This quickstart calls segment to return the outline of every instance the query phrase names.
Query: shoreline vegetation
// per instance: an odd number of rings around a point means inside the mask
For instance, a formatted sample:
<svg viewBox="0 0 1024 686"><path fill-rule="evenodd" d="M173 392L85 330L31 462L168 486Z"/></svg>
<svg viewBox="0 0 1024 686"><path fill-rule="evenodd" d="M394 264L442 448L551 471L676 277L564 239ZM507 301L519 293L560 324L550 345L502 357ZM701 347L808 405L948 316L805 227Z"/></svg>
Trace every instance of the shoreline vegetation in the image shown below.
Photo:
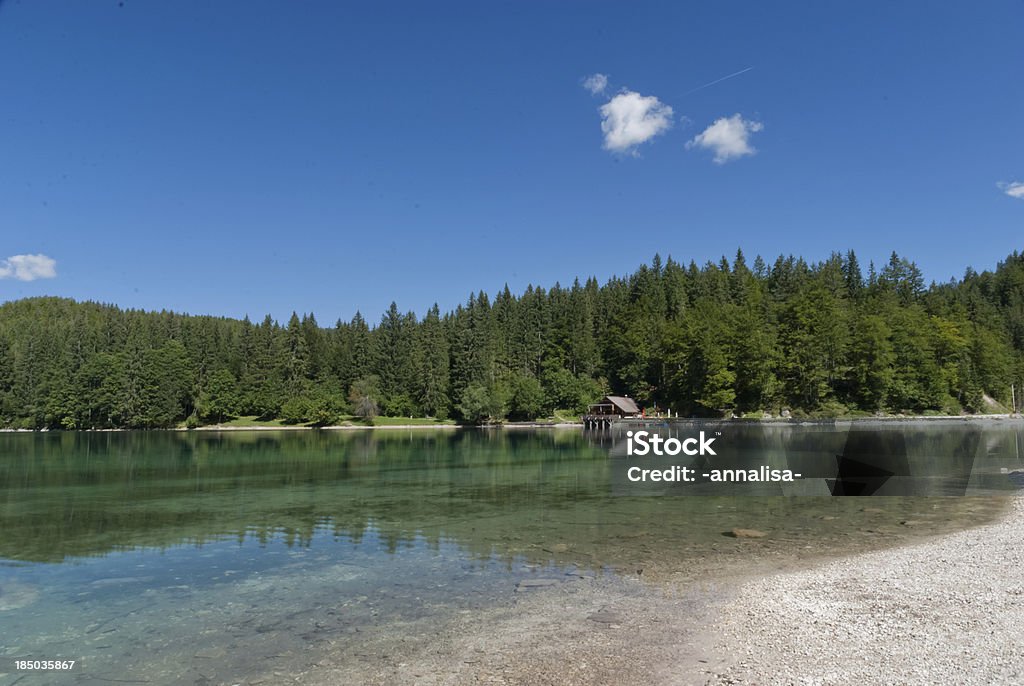
<svg viewBox="0 0 1024 686"><path fill-rule="evenodd" d="M333 425L285 424L277 422L239 422L194 426L180 426L149 430L189 432L300 431L320 430L325 431L394 430L478 430L557 429L578 429L584 426L582 422L559 420L468 424L411 417L414 423L403 423L401 418L383 418L391 421L384 423L350 422ZM665 418L638 418L621 420L623 426L650 426L683 425L696 423L747 424L786 426L845 423L877 423L886 424L922 422L1024 422L1024 413L994 413L990 414L936 415L894 415L787 418L779 417L744 417L722 418L681 417ZM3 427L0 432L34 433L51 431L50 429L19 429ZM105 428L101 429L75 429L71 431L102 432L118 432L136 430L129 428ZM66 431L68 429L56 429L52 431Z"/></svg>
<svg viewBox="0 0 1024 686"><path fill-rule="evenodd" d="M345 422L419 424L427 417L469 425L541 421L554 415L571 422L603 394L629 395L650 413L713 418L791 415L795 419L889 415L958 415L1014 412L1024 381L1024 254L1015 252L989 272L967 269L961 279L926 286L915 263L894 253L885 266L862 269L852 250L816 263L781 255L771 266L759 256L749 266L741 250L730 260L688 265L658 256L626 277L613 277L601 286L594 278L514 294L506 287L492 297L481 290L453 310L442 313L436 304L422 318L393 304L374 326L359 314L323 328L312 314L293 314L283 326L268 315L261 322L173 313L125 310L112 305L50 297L29 298L0 304L0 426L27 429L175 428L230 424L234 418L258 416L261 424L336 426Z"/></svg>

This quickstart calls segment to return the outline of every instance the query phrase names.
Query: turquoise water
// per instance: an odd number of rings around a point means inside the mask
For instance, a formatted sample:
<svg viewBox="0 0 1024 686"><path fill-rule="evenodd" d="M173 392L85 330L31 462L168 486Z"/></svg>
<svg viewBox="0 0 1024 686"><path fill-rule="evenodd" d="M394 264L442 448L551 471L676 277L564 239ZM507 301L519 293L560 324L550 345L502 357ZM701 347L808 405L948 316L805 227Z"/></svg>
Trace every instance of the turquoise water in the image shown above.
<svg viewBox="0 0 1024 686"><path fill-rule="evenodd" d="M398 632L411 623L512 603L522 581L607 578L647 571L645 579L700 577L704 569L743 565L759 555L831 554L969 526L994 515L1000 506L994 498L881 498L865 513L863 498L631 497L613 489L615 439L570 429L527 431L165 432L0 434L0 683L240 683L255 676L294 673L341 644L357 648L371 633ZM983 448L993 461L985 468L996 476L1015 464L1016 429L988 431ZM13 660L76 659L72 672L41 674L15 670ZM770 534L754 547L721 535L732 528L754 526ZM955 442L955 428L928 429L947 433Z"/></svg>

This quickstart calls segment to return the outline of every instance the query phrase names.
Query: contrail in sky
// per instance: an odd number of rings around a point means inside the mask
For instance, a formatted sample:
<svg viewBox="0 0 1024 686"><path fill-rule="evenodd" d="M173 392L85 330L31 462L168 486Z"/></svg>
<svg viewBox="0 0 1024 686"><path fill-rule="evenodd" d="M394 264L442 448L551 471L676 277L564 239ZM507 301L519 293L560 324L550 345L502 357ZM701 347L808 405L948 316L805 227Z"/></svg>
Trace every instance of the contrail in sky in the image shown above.
<svg viewBox="0 0 1024 686"><path fill-rule="evenodd" d="M684 97L698 91L716 84L743 74L753 69L753 67L749 67L731 74L727 75L705 84L684 93L682 97Z"/></svg>

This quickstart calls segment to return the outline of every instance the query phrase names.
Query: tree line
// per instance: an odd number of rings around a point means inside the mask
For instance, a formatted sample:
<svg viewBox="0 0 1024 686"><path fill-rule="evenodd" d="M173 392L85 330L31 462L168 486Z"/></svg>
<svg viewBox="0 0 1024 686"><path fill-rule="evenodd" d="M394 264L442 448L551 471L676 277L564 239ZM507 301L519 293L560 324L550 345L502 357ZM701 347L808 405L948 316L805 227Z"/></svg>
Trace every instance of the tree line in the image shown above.
<svg viewBox="0 0 1024 686"><path fill-rule="evenodd" d="M918 266L895 253L880 270L869 264L866 275L852 250L816 263L782 255L770 266L758 256L751 266L739 250L733 260L686 265L657 257L628 276L527 289L522 293L472 294L465 303L443 314L436 304L421 318L392 304L375 325L359 315L323 328L312 314L294 315L283 325L268 316L260 321L121 309L112 305L49 297L11 301L0 306L0 425L24 428L156 428L219 422L242 415L324 426L354 416L425 416L473 423L546 417L557 409L579 413L606 392L631 395L643 406L696 416L757 415L763 411L836 416L883 412L960 414L1010 405L1011 383L1020 391L1024 374L1024 254L1015 252L994 269L926 287Z"/></svg>

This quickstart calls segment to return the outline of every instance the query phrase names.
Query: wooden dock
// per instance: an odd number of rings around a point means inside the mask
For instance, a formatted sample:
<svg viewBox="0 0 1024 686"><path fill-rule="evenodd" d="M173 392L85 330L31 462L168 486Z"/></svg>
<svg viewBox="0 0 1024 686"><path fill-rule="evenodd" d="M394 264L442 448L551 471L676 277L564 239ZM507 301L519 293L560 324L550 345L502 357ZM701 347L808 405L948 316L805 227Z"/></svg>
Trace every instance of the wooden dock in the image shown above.
<svg viewBox="0 0 1024 686"><path fill-rule="evenodd" d="M609 429L615 421L619 419L618 415L598 414L592 414L590 415L585 415L581 418L585 429Z"/></svg>

